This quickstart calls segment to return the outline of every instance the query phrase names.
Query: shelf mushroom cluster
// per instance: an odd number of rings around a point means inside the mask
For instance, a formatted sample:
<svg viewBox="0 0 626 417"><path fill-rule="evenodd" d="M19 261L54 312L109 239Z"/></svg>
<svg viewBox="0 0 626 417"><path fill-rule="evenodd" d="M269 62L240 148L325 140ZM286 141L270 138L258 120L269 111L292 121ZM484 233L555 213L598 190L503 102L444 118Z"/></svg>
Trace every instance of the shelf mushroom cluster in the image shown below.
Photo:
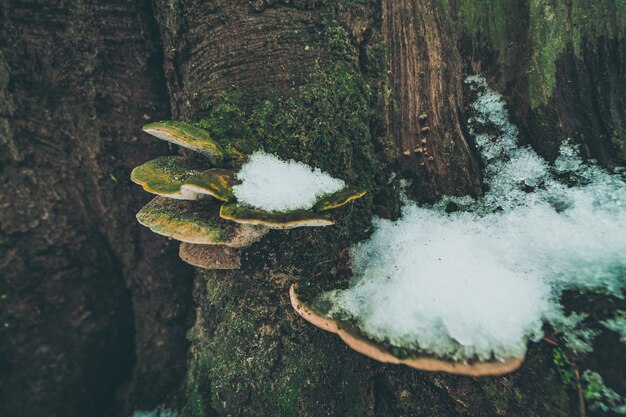
<svg viewBox="0 0 626 417"><path fill-rule="evenodd" d="M211 138L209 132L183 121L162 121L144 125L144 131L158 138L189 149L202 156L201 160L179 156L162 156L136 167L131 174L132 181L142 186L144 190L157 196L136 214L138 221L156 233L181 241L180 258L193 265L209 269L238 269L240 265L240 250L259 240L270 229L287 229L306 226L327 226L335 223L326 215L326 211L339 207L363 196L365 191L348 188L321 197L311 210L267 211L251 207L237 201L232 188L239 184L237 173L243 159L239 151L225 147Z"/></svg>
<svg viewBox="0 0 626 417"><path fill-rule="evenodd" d="M131 180L157 196L137 213L138 221L156 233L181 241L179 256L189 264L207 269L239 269L241 264L240 250L260 240L271 229L287 229L306 226L327 226L335 223L327 216L327 212L364 196L365 192L351 188L345 188L333 193L322 195L309 210L269 211L253 207L237 200L233 188L242 183L236 176L247 157L236 149L231 149L213 140L208 132L188 123L177 121L164 121L144 125L144 131L158 138L189 149L199 154L201 158L189 158L181 156L162 156L136 167L131 174ZM336 334L351 348L380 362L403 364L416 369L431 371L440 371L470 376L497 375L513 371L521 365L523 358L512 358L506 361L477 361L470 363L462 363L395 348L368 337L346 323L338 321L324 314L310 297L302 297L294 283L290 289L291 303L296 313L313 325Z"/></svg>

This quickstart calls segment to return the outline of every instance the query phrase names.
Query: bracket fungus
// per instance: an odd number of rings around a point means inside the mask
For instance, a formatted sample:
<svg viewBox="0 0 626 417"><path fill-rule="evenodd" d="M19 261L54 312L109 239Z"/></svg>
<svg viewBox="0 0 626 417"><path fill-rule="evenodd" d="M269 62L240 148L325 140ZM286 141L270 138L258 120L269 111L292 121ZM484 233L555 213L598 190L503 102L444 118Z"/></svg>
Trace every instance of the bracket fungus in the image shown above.
<svg viewBox="0 0 626 417"><path fill-rule="evenodd" d="M367 192L347 187L343 181L332 177L318 169L312 168L302 163L293 161L285 161L263 152L255 152L236 175L240 183L232 187L237 203L224 204L219 212L222 217L239 223L260 225L272 229L288 229L298 227L327 226L335 223L322 212L342 206L365 195Z"/></svg>
<svg viewBox="0 0 626 417"><path fill-rule="evenodd" d="M238 270L241 266L241 258L239 249L220 245L199 245L182 242L179 249L179 255L181 259L190 265L206 269L219 270Z"/></svg>
<svg viewBox="0 0 626 417"><path fill-rule="evenodd" d="M136 167L131 174L132 181L142 186L143 190L158 195L137 214L138 221L155 232L189 244L181 246L180 257L193 265L216 269L231 269L239 266L238 252L227 248L245 247L260 239L270 229L287 229L306 226L326 226L334 224L324 212L344 205L365 195L365 191L346 187L344 182L302 163L293 161L285 162L272 155L259 151L243 159L240 153L215 141L208 132L192 124L179 121L162 121L148 124L142 130L156 137L195 151L206 158L205 164L200 159L177 156L162 156ZM213 247L197 247L193 245L213 245Z"/></svg>
<svg viewBox="0 0 626 417"><path fill-rule="evenodd" d="M190 192L209 195L223 202L230 202L234 197L232 187L238 183L234 176L234 172L230 170L225 169L214 168L202 172L197 175L190 177L185 183L182 188Z"/></svg>
<svg viewBox="0 0 626 417"><path fill-rule="evenodd" d="M220 164L225 156L225 152L222 147L212 138L208 132L189 123L178 121L159 121L147 124L143 128L144 131L158 138L192 150L201 154L208 158L214 164Z"/></svg>
<svg viewBox="0 0 626 417"><path fill-rule="evenodd" d="M313 210L319 212L334 209L342 206L352 201L363 197L366 193L365 191L348 188L336 192L321 199L314 205Z"/></svg>
<svg viewBox="0 0 626 417"><path fill-rule="evenodd" d="M461 362L443 359L417 351L412 352L403 348L398 348L371 338L356 330L350 325L326 316L304 301L299 297L297 284L292 284L289 291L291 304L297 314L310 323L323 330L336 334L352 349L379 362L405 365L415 369L427 371L444 372L468 376L491 376L500 375L512 372L519 368L524 361L524 357L515 357L502 361L495 360L485 361L475 361Z"/></svg>
<svg viewBox="0 0 626 417"><path fill-rule="evenodd" d="M237 223L260 225L272 229L288 229L297 227L314 226L326 226L334 224L334 221L312 212L304 210L297 210L286 212L268 212L234 204L223 204L220 210L221 217Z"/></svg>
<svg viewBox="0 0 626 417"><path fill-rule="evenodd" d="M267 232L266 228L238 224L221 219L217 214L218 206L212 201L194 203L169 199L161 197L156 197L137 213L137 219L143 225L149 228L154 232L187 243L210 245L221 245L231 247L246 247L260 239Z"/></svg>
<svg viewBox="0 0 626 417"><path fill-rule="evenodd" d="M163 156L147 162L135 168L131 173L131 180L139 185L141 185L145 191L165 197L184 200L194 200L198 198L200 194L190 189L184 189L183 186L187 180L195 175L199 172L186 158L174 156Z"/></svg>

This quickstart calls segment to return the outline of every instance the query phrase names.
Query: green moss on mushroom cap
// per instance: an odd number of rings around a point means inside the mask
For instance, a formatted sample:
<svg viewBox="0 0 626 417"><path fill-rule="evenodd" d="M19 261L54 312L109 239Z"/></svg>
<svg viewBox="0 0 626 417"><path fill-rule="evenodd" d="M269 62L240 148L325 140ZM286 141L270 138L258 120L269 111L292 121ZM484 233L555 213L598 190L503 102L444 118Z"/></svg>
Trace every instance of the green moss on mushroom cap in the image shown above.
<svg viewBox="0 0 626 417"><path fill-rule="evenodd" d="M362 197L366 194L366 191L354 189L355 188L346 188L322 198L317 202L313 208L313 210L318 211L324 211L340 207L354 200L358 199Z"/></svg>
<svg viewBox="0 0 626 417"><path fill-rule="evenodd" d="M300 210L285 212L268 212L234 204L223 204L220 210L220 217L239 223L261 225L268 228L275 229L286 229L309 226L326 226L334 224L333 221L313 212L304 210Z"/></svg>
<svg viewBox="0 0 626 417"><path fill-rule="evenodd" d="M154 232L183 242L199 244L214 244L235 247L245 247L257 241L268 231L264 228L247 225L241 225L221 220L217 212L219 207L214 202L194 203L157 197L137 213L137 220L143 225L150 228Z"/></svg>
<svg viewBox="0 0 626 417"><path fill-rule="evenodd" d="M232 187L238 183L234 176L233 171L217 168L201 172L199 174L189 178L182 187L185 190L200 194L207 194L225 202L231 201L234 197Z"/></svg>
<svg viewBox="0 0 626 417"><path fill-rule="evenodd" d="M189 123L178 121L160 121L148 124L143 127L144 131L156 137L189 149L204 155L214 164L218 165L223 161L225 154L223 149L211 136L208 132Z"/></svg>
<svg viewBox="0 0 626 417"><path fill-rule="evenodd" d="M136 167L131 174L131 180L136 183L142 186L145 191L174 199L193 200L199 198L198 193L191 190L186 190L182 188L186 180L200 172L188 160L182 157L174 156L162 156Z"/></svg>

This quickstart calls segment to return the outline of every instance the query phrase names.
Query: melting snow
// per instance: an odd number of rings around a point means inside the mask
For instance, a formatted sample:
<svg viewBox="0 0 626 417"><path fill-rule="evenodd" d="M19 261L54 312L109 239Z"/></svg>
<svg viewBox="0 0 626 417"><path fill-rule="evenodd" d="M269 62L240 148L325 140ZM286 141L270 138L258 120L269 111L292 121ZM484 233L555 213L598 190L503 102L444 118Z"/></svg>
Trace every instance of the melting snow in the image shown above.
<svg viewBox="0 0 626 417"><path fill-rule="evenodd" d="M558 329L574 330L584 315L566 317L558 300L565 289L601 290L620 297L626 277L626 184L623 171L611 174L593 164L584 164L573 147L565 142L555 164L550 165L529 148L517 146L517 128L508 121L508 115L501 97L488 88L484 79L474 76L465 80L479 96L473 105L476 114L469 122L485 165L485 181L490 190L481 198L447 198L429 209L409 201L405 202L401 218L395 222L376 218L374 235L352 249L354 277L349 289L324 294L334 306L330 314L336 317L355 317L363 331L376 339L458 360L498 358L502 360L525 353L527 341L542 338L542 323L547 320ZM579 331L583 344L593 337L592 333ZM460 211L446 214L446 206L455 203ZM498 135L482 133L494 125Z"/></svg>

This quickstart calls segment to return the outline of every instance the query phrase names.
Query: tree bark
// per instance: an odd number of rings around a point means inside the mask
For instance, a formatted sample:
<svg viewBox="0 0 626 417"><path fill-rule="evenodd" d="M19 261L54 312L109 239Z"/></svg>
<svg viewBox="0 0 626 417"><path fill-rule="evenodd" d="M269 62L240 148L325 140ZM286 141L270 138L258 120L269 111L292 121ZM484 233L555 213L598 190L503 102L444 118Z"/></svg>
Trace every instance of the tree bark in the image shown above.
<svg viewBox="0 0 626 417"><path fill-rule="evenodd" d="M139 163L168 151L166 146L141 136L141 125L151 118L167 118L170 113L162 66L162 53L156 25L149 2L114 2L10 1L0 3L0 320L0 416L99 416L120 412L124 405L115 396L131 398L135 404L153 406L177 389L185 373L185 322L190 306L192 269L177 259L177 247L138 227L133 215L149 198L128 181L129 171Z"/></svg>
<svg viewBox="0 0 626 417"><path fill-rule="evenodd" d="M480 71L506 96L523 140L550 159L566 136L581 144L586 155L610 167L624 164L624 27L610 24L581 32L579 37L555 31L565 46L547 59L539 26L558 2L547 0L522 1L450 0L222 0L78 2L3 1L0 17L0 297L0 408L2 416L111 416L164 407L181 409L184 416L559 416L576 414L577 394L562 384L549 345L531 344L526 362L518 372L503 377L471 378L425 372L373 362L346 347L336 336L323 332L298 318L289 305L288 286L299 280L333 280L339 252L370 234L372 214L395 218L399 213L399 178L411 179L409 196L419 202L431 202L445 194L481 194L479 165L464 123L463 76ZM302 160L370 190L367 198L337 213L337 227L274 231L243 253L240 271L194 271L177 260L177 245L141 229L133 215L149 198L127 180L132 167L171 149L139 133L145 121L165 118L207 121L286 158ZM575 27L577 1L571 1L560 25Z"/></svg>

